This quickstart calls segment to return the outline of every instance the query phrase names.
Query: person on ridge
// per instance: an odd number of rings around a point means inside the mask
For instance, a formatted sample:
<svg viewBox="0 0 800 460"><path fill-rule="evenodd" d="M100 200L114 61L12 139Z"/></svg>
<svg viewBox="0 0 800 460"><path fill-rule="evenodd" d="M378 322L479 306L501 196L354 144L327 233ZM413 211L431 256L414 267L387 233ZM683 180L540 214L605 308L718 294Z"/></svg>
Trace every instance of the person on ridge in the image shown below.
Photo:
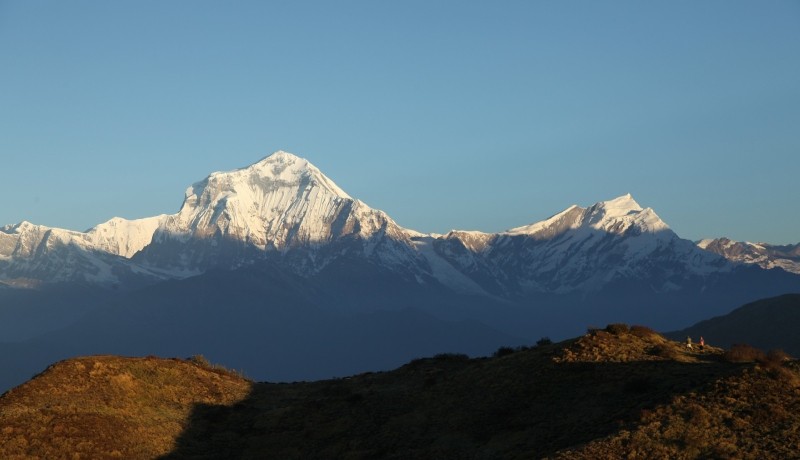
<svg viewBox="0 0 800 460"><path fill-rule="evenodd" d="M693 349L692 344L692 340L690 336L687 336L686 341L686 347L689 349Z"/></svg>
<svg viewBox="0 0 800 460"><path fill-rule="evenodd" d="M699 346L700 350L703 350L705 345L704 338L701 336L699 340Z"/></svg>

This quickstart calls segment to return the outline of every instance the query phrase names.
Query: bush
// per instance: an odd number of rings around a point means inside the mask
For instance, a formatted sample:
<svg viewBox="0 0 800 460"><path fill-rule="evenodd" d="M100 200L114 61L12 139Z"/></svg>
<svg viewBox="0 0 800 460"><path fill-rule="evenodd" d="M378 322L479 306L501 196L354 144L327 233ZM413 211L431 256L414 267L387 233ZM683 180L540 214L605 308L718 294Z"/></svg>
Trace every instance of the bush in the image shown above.
<svg viewBox="0 0 800 460"><path fill-rule="evenodd" d="M747 344L734 344L731 349L726 351L723 358L728 362L739 363L761 361L765 361L766 359L764 352Z"/></svg>
<svg viewBox="0 0 800 460"><path fill-rule="evenodd" d="M781 363L791 359L790 355L781 349L772 349L767 353L766 358L767 361L777 363Z"/></svg>
<svg viewBox="0 0 800 460"><path fill-rule="evenodd" d="M203 355L200 354L194 355L188 358L188 361L209 371L219 374L224 374L248 380L250 379L245 375L243 371L237 370L229 369L222 365L210 363Z"/></svg>
<svg viewBox="0 0 800 460"><path fill-rule="evenodd" d="M550 345L553 343L551 339L548 337L547 336L540 338L536 343L536 345L541 347L542 346Z"/></svg>
<svg viewBox="0 0 800 460"><path fill-rule="evenodd" d="M495 357L500 357L509 355L514 353L516 351L512 348L507 346L502 346L495 351L493 355Z"/></svg>
<svg viewBox="0 0 800 460"><path fill-rule="evenodd" d="M656 356L667 359L676 359L679 355L675 348L667 344L661 344L655 346L650 350L650 354Z"/></svg>
<svg viewBox="0 0 800 460"><path fill-rule="evenodd" d="M787 353L780 349L771 349L763 358L758 361L760 366L767 371L769 375L777 380L781 380L794 383L797 379L796 374L784 367L784 362L792 359Z"/></svg>
<svg viewBox="0 0 800 460"><path fill-rule="evenodd" d="M623 323L613 323L607 325L605 329L608 332L612 334L617 335L631 331L628 325Z"/></svg>
<svg viewBox="0 0 800 460"><path fill-rule="evenodd" d="M632 325L630 328L630 332L634 335L641 338L646 338L661 335L651 328L641 325Z"/></svg>
<svg viewBox="0 0 800 460"><path fill-rule="evenodd" d="M210 362L201 354L197 354L199 355L194 355L188 358L188 362L189 361L201 367L206 368L211 368L212 366Z"/></svg>

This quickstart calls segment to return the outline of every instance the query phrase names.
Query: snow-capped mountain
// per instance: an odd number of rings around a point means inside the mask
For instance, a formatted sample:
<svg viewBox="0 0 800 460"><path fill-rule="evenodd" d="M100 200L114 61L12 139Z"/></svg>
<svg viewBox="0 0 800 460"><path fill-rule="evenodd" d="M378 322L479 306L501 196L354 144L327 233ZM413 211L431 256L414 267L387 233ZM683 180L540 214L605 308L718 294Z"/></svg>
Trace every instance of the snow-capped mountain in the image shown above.
<svg viewBox="0 0 800 460"><path fill-rule="evenodd" d="M37 225L25 222L0 228L0 279L7 285L26 287L37 286L44 283L59 283L74 282L96 284L113 284L126 282L137 285L147 279L159 279L158 275L143 267L131 263L117 252L124 249L124 244L117 239L97 238L97 234L90 232L84 233Z"/></svg>
<svg viewBox="0 0 800 460"><path fill-rule="evenodd" d="M596 290L620 278L647 280L655 290L679 289L681 280L694 276L704 276L710 273L731 270L730 266L722 258L699 251L690 241L681 239L649 208L643 208L628 194L609 201L599 202L585 209L574 205L546 220L493 235L462 232L452 232L444 236L438 245L439 253L464 271L474 273L477 267L486 267L498 276L492 278L493 283L500 278L511 291L555 292L560 293L580 290L589 291Z"/></svg>
<svg viewBox="0 0 800 460"><path fill-rule="evenodd" d="M134 276L151 280L191 277L212 268L229 269L267 261L305 277L315 276L336 260L360 261L423 284L436 284L461 294L509 298L541 293L593 292L621 280L645 282L654 292L680 290L685 282L733 270L734 264L677 236L652 209L641 207L630 194L584 208L574 205L543 221L493 234L471 231L453 231L445 235L425 235L399 226L384 211L376 210L349 195L306 160L280 150L250 166L232 171L215 173L187 188L181 209L175 214L132 220L114 218L83 233L37 226L26 223L4 227L0 233L0 273L4 280L23 279L43 282L80 280L93 283L120 284Z"/></svg>
<svg viewBox="0 0 800 460"><path fill-rule="evenodd" d="M229 172L214 173L187 189L182 207L177 214L165 217L155 230L150 244L132 258L135 262L156 268L186 273L211 267L235 267L264 258L281 259L301 274L311 274L323 268L337 253L330 250L357 252L362 256L391 267L402 267L418 264L421 260L412 249L409 238L416 233L401 228L386 213L371 208L361 201L351 197L306 160L285 152L279 151L248 167ZM338 247L347 242L347 248ZM305 257L296 257L301 251Z"/></svg>
<svg viewBox="0 0 800 460"><path fill-rule="evenodd" d="M755 264L765 269L780 268L789 272L800 274L800 243L793 245L773 245L765 243L755 243L734 241L723 237L714 239L705 239L698 242L697 246L707 251L720 255L733 262L749 264Z"/></svg>
<svg viewBox="0 0 800 460"><path fill-rule="evenodd" d="M399 227L389 216L348 195L307 160L279 151L248 167L228 172L216 172L187 189L182 207L177 214L130 220L116 217L85 232L56 229L24 223L5 227L0 231L0 269L3 279L30 278L46 282L79 280L104 284L121 283L121 273L132 272L162 278L180 278L198 274L211 267L233 268L269 256L274 258L294 249L306 249L306 257L290 257L292 267L307 274L323 268L334 255L327 246L348 241L349 247L335 249L359 253L389 267L407 267L425 263L414 250L409 238L418 234Z"/></svg>

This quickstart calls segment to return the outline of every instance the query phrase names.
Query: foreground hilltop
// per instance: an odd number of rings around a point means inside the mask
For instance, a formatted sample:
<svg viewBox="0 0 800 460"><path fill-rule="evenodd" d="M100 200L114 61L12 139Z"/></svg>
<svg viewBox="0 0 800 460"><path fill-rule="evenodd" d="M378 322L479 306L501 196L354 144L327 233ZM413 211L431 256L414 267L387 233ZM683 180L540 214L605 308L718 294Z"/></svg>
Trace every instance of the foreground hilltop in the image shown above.
<svg viewBox="0 0 800 460"><path fill-rule="evenodd" d="M463 355L447 354L413 361L391 372L362 374L345 379L289 384L255 383L197 358L189 361L153 358L89 357L58 362L32 380L0 397L0 458L357 458L610 458L626 456L676 458L789 458L800 444L800 371L797 364L773 352L768 358L740 348L726 352L717 348L688 350L682 343L670 341L646 328L611 325L603 330L593 330L581 337L553 345L543 338L536 347L524 349L500 348L493 358L470 359Z"/></svg>

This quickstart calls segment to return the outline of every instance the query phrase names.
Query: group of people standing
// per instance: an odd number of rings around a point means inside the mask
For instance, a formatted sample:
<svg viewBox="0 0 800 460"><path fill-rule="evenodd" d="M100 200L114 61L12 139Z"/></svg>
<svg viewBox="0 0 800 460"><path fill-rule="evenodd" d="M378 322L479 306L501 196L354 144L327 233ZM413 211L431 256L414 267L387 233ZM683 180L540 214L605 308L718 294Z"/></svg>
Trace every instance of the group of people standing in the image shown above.
<svg viewBox="0 0 800 460"><path fill-rule="evenodd" d="M687 336L686 341L686 347L689 349L693 349L693 347L692 340L690 336ZM705 343L704 338L701 336L698 343L700 351L704 349Z"/></svg>

